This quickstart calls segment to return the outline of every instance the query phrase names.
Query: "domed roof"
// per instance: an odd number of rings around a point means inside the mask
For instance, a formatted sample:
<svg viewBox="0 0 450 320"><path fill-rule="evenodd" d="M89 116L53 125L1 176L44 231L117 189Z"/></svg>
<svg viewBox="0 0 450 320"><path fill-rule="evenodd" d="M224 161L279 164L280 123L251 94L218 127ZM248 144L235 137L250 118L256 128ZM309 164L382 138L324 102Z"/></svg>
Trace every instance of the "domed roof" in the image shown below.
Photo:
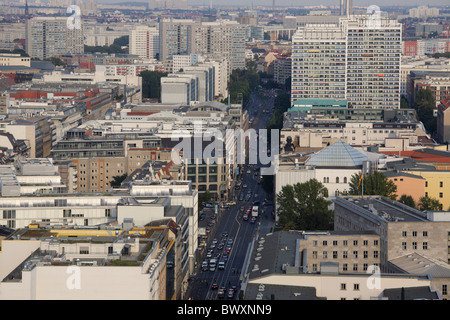
<svg viewBox="0 0 450 320"><path fill-rule="evenodd" d="M306 161L305 165L310 166L316 166L328 167L332 166L345 167L351 167L362 166L363 162L369 160L367 156L362 153L344 142L340 140L333 144L323 149L317 153L310 157L310 159Z"/></svg>

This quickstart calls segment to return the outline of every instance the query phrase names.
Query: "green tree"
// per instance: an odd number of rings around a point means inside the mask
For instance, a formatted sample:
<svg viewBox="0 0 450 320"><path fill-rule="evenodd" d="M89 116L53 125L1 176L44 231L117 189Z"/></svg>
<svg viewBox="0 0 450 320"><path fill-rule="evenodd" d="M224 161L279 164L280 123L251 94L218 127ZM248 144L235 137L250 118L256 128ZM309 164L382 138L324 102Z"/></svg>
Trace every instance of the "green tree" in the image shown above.
<svg viewBox="0 0 450 320"><path fill-rule="evenodd" d="M166 76L169 74L156 71L150 71L146 70L141 72L140 75L142 78L142 94L144 98L158 99L160 102L161 96L161 78Z"/></svg>
<svg viewBox="0 0 450 320"><path fill-rule="evenodd" d="M293 229L294 225L296 230L329 230L333 228L333 211L329 209L331 201L327 200L328 194L328 189L321 183L314 178L304 183L298 183L294 185L289 185L283 186L281 191L277 195L278 212L280 225L286 230Z"/></svg>
<svg viewBox="0 0 450 320"><path fill-rule="evenodd" d="M120 176L115 176L111 177L114 179L110 182L111 187L117 188L121 186L122 182L127 178L127 174L126 173Z"/></svg>
<svg viewBox="0 0 450 320"><path fill-rule="evenodd" d="M426 196L419 198L419 202L418 204L419 210L423 211L427 210L432 211L437 211L441 210L441 205L439 201L437 199Z"/></svg>
<svg viewBox="0 0 450 320"><path fill-rule="evenodd" d="M412 196L408 195L402 195L399 199L398 201L404 204L409 206L410 207L415 208L416 206L415 202Z"/></svg>
<svg viewBox="0 0 450 320"><path fill-rule="evenodd" d="M428 132L433 133L436 131L437 125L437 121L434 115L434 111L436 108L435 99L432 92L429 88L422 88L418 90L418 91L415 97L414 108L416 110L418 118L423 124Z"/></svg>
<svg viewBox="0 0 450 320"><path fill-rule="evenodd" d="M387 179L387 178L382 172L378 171L374 171L373 173L365 174L360 184L361 174L356 173L351 177L349 185L350 189L349 193L352 195L361 195L363 191L363 195L375 195L384 196L394 200L397 198L396 191L397 193L397 187L393 181ZM361 189L364 187L364 190Z"/></svg>

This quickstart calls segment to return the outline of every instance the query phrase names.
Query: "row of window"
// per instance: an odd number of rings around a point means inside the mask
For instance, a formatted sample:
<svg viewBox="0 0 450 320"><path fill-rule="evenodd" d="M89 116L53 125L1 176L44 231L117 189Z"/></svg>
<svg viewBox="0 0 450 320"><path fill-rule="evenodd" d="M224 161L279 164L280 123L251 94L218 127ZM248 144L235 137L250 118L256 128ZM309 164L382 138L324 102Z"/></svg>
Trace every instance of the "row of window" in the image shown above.
<svg viewBox="0 0 450 320"><path fill-rule="evenodd" d="M342 251L342 259L348 259L349 256L348 251ZM359 252L355 250L355 251L352 252L352 257L357 260L359 256ZM332 259L338 259L338 251L332 251ZM369 256L369 251L363 251L363 258L368 260ZM318 252L313 250L312 254L312 258L314 259L318 259ZM375 250L374 252L373 250L373 258L378 259L379 255L379 251ZM324 259L328 259L328 251L323 251L322 254L322 258Z"/></svg>
<svg viewBox="0 0 450 320"><path fill-rule="evenodd" d="M369 240L363 240L362 242L364 246L368 246L369 244ZM333 246L337 246L339 242L337 241L339 240L334 240L331 242ZM342 245L344 246L348 246L348 240L342 240ZM328 244L328 240L323 240L322 242L322 246L327 246ZM352 242L354 246L358 246L359 242L358 240L353 240ZM379 242L378 240L373 240L373 244L374 246L378 246ZM318 245L318 241L317 240L313 240L313 247L315 247Z"/></svg>

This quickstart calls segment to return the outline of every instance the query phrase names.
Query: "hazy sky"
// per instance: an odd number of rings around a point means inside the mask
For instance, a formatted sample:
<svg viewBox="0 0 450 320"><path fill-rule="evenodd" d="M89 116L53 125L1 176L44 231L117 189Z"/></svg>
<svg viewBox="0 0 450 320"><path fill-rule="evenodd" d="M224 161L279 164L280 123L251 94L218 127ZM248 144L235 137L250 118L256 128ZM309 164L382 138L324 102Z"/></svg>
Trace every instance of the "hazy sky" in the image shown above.
<svg viewBox="0 0 450 320"><path fill-rule="evenodd" d="M414 6L429 5L427 6L437 5L441 6L444 5L449 6L450 2L447 0L429 0L425 1L421 0L396 0L394 1L390 0L353 0L354 6L363 6L376 5L380 6L403 5ZM324 5L334 5L339 6L340 0L321 0L317 1L305 0L276 0L276 4L282 6L310 6L323 4ZM252 5L252 1L254 5L265 5L272 6L272 0L213 0L213 5L223 5L227 4L232 5ZM209 5L210 0L189 0L190 5Z"/></svg>

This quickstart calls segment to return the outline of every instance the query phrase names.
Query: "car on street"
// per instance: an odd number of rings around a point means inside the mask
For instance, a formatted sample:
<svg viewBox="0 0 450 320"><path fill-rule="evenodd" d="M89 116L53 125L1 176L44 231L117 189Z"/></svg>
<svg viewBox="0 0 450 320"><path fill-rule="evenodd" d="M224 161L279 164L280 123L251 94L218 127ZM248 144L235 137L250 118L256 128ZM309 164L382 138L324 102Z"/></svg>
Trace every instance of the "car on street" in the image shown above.
<svg viewBox="0 0 450 320"><path fill-rule="evenodd" d="M250 221L248 222L252 223L255 223L256 219L256 217L251 217Z"/></svg>
<svg viewBox="0 0 450 320"><path fill-rule="evenodd" d="M230 289L228 289L227 297L229 298L233 298L235 292L234 291L231 287Z"/></svg>
<svg viewBox="0 0 450 320"><path fill-rule="evenodd" d="M206 203L205 206L207 208L214 208L214 205L211 203Z"/></svg>
<svg viewBox="0 0 450 320"><path fill-rule="evenodd" d="M221 288L218 290L218 297L219 299L223 299L225 296L225 290Z"/></svg>
<svg viewBox="0 0 450 320"><path fill-rule="evenodd" d="M247 184L245 184L244 183L243 188L247 188Z"/></svg>
<svg viewBox="0 0 450 320"><path fill-rule="evenodd" d="M244 205L243 207L242 205L240 208L240 212L241 210L243 212L245 209Z"/></svg>
<svg viewBox="0 0 450 320"><path fill-rule="evenodd" d="M226 231L222 233L222 237L224 238L228 237L228 231L227 233Z"/></svg>
<svg viewBox="0 0 450 320"><path fill-rule="evenodd" d="M244 214L243 216L243 220L246 221L248 220L248 214Z"/></svg>
<svg viewBox="0 0 450 320"><path fill-rule="evenodd" d="M218 285L217 282L213 282L211 286L211 289L215 290L218 289Z"/></svg>

